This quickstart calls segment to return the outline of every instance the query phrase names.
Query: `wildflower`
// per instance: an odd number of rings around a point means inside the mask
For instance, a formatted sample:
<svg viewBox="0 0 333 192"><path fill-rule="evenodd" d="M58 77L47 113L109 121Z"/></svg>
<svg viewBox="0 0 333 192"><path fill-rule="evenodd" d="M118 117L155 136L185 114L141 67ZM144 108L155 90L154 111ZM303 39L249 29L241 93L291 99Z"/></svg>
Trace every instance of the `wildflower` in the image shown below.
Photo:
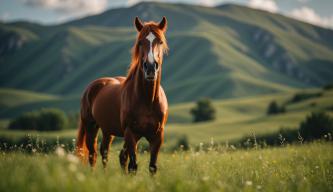
<svg viewBox="0 0 333 192"><path fill-rule="evenodd" d="M34 147L32 150L33 153L36 153L37 151L36 147L35 149Z"/></svg>
<svg viewBox="0 0 333 192"><path fill-rule="evenodd" d="M209 180L209 176L205 176L203 177L202 178L203 181L208 181Z"/></svg>
<svg viewBox="0 0 333 192"><path fill-rule="evenodd" d="M70 163L68 168L69 168L70 171L75 172L76 172L77 168L75 164L71 163Z"/></svg>
<svg viewBox="0 0 333 192"><path fill-rule="evenodd" d="M257 185L257 187L255 187L259 190L263 188L262 187L261 185Z"/></svg>
<svg viewBox="0 0 333 192"><path fill-rule="evenodd" d="M79 159L74 155L72 154L68 154L67 156L67 160L72 163L76 164L79 163Z"/></svg>
<svg viewBox="0 0 333 192"><path fill-rule="evenodd" d="M77 175L76 176L79 181L84 181L85 180L85 176L81 173L77 173Z"/></svg>
<svg viewBox="0 0 333 192"><path fill-rule="evenodd" d="M246 180L245 185L250 186L252 186L253 182L252 184L252 181L247 181Z"/></svg>
<svg viewBox="0 0 333 192"><path fill-rule="evenodd" d="M55 151L56 155L58 155L60 157L64 157L65 155L65 150L61 147L57 147Z"/></svg>
<svg viewBox="0 0 333 192"><path fill-rule="evenodd" d="M199 150L202 151L203 149L203 145L204 145L201 141L199 144Z"/></svg>

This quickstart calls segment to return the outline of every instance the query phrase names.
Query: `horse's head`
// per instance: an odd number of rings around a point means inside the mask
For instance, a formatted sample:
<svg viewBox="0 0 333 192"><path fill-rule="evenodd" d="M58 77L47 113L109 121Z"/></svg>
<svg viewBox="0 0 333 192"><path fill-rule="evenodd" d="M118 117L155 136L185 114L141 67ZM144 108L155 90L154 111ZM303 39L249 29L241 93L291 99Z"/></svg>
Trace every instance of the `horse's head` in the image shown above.
<svg viewBox="0 0 333 192"><path fill-rule="evenodd" d="M135 50L136 55L145 78L148 81L154 81L157 79L162 63L163 59L163 55L168 49L167 42L164 34L165 34L167 27L167 21L164 16L160 23L148 22L142 23L137 16L134 23L136 28L138 32Z"/></svg>

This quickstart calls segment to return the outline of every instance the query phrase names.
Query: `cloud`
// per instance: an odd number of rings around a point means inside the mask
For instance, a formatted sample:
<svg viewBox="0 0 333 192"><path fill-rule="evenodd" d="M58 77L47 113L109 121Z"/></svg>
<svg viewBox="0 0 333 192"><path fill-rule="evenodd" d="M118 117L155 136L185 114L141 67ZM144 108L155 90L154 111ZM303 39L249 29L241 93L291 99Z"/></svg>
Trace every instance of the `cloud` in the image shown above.
<svg viewBox="0 0 333 192"><path fill-rule="evenodd" d="M275 1L273 0L249 0L248 5L250 7L258 9L264 10L275 13L276 12L278 11L278 7Z"/></svg>
<svg viewBox="0 0 333 192"><path fill-rule="evenodd" d="M313 24L325 27L328 27L333 28L333 16L327 17L322 17L316 13L313 9L309 8L310 7L303 6L303 7L292 10L289 14L289 16L293 17L293 18L307 22Z"/></svg>
<svg viewBox="0 0 333 192"><path fill-rule="evenodd" d="M211 6L209 7L215 6L220 3L224 1L225 0L154 0L156 2L174 3L188 3L193 4L207 6ZM140 2L149 2L153 0L127 0L125 2L127 1L126 5L129 6L135 5L136 4Z"/></svg>
<svg viewBox="0 0 333 192"><path fill-rule="evenodd" d="M50 10L53 10L61 13L65 13L78 15L91 14L99 13L103 11L107 8L108 2L108 0L24 0L24 4L34 7L38 7Z"/></svg>
<svg viewBox="0 0 333 192"><path fill-rule="evenodd" d="M298 2L302 3L306 3L310 0L297 0Z"/></svg>
<svg viewBox="0 0 333 192"><path fill-rule="evenodd" d="M10 15L8 12L5 12L1 14L0 17L0 21L7 21L9 19Z"/></svg>

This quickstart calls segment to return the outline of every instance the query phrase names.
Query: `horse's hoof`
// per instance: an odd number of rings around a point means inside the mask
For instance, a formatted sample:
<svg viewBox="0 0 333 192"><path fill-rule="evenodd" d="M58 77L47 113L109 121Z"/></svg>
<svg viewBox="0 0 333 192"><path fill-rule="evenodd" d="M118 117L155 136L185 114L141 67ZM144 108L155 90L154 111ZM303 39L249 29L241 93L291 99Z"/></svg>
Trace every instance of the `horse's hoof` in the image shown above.
<svg viewBox="0 0 333 192"><path fill-rule="evenodd" d="M155 175L157 171L157 167L155 166L149 166L149 172L153 175Z"/></svg>
<svg viewBox="0 0 333 192"><path fill-rule="evenodd" d="M138 164L133 164L135 165L129 165L128 169L128 173L134 175L136 174L138 166L136 165Z"/></svg>
<svg viewBox="0 0 333 192"><path fill-rule="evenodd" d="M137 170L135 169L129 169L128 172L130 175L136 175Z"/></svg>

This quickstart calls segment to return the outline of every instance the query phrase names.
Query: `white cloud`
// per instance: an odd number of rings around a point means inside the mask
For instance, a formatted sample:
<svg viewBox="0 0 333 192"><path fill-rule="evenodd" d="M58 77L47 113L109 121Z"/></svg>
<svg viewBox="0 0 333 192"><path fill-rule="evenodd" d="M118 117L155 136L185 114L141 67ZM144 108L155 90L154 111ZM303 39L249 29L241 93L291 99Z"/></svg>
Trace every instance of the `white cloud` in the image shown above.
<svg viewBox="0 0 333 192"><path fill-rule="evenodd" d="M67 13L78 15L91 14L99 13L103 11L107 8L108 2L108 0L24 0L24 3L30 6L36 7L40 7L46 9L53 10L58 12Z"/></svg>
<svg viewBox="0 0 333 192"><path fill-rule="evenodd" d="M127 0L127 5L130 6L131 6L140 2L142 1L139 0Z"/></svg>
<svg viewBox="0 0 333 192"><path fill-rule="evenodd" d="M189 3L193 4L207 6L211 6L209 7L215 6L220 3L224 1L225 0L154 0L156 2L173 3ZM140 2L149 2L153 0L126 0L127 2L126 4L127 6L131 6L136 4Z"/></svg>
<svg viewBox="0 0 333 192"><path fill-rule="evenodd" d="M249 0L248 5L248 6L253 8L260 9L275 13L276 12L278 11L278 7L275 1L273 0Z"/></svg>
<svg viewBox="0 0 333 192"><path fill-rule="evenodd" d="M290 16L296 19L300 20L313 24L325 27L329 27L333 28L333 16L327 17L322 17L316 13L313 9L303 6L305 7L298 8L291 11L289 15Z"/></svg>
<svg viewBox="0 0 333 192"><path fill-rule="evenodd" d="M1 14L0 17L0 21L7 21L10 15L8 12L5 12Z"/></svg>
<svg viewBox="0 0 333 192"><path fill-rule="evenodd" d="M218 4L219 1L213 0L198 0L197 4L198 3L200 5L211 7L212 7Z"/></svg>
<svg viewBox="0 0 333 192"><path fill-rule="evenodd" d="M302 3L306 3L310 0L297 0L298 2Z"/></svg>

